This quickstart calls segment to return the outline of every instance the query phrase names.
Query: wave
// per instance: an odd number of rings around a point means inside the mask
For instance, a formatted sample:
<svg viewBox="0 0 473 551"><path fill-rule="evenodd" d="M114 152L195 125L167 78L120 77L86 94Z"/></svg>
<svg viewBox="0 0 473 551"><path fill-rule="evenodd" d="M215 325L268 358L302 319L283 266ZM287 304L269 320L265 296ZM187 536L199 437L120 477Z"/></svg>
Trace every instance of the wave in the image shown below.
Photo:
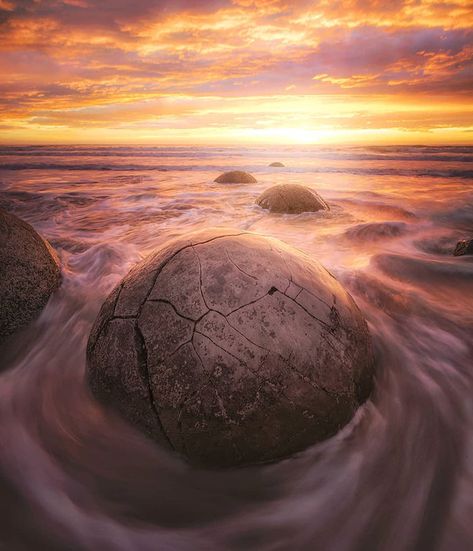
<svg viewBox="0 0 473 551"><path fill-rule="evenodd" d="M429 162L440 163L444 162L467 163L473 163L473 147L469 146L429 147L398 147L388 146L366 147L332 147L322 146L286 147L276 146L269 148L255 147L237 147L233 146L219 147L177 146L73 146L0 146L0 157L27 157L31 159L45 157L80 158L87 157L98 158L194 158L199 159L212 158L245 157L250 158L254 157L273 160L277 157L288 159L299 159L303 156L313 160L352 161L366 162L371 161L393 161L402 163L417 162Z"/></svg>
<svg viewBox="0 0 473 551"><path fill-rule="evenodd" d="M123 171L127 172L140 171L156 171L160 172L179 171L189 172L216 171L221 172L229 169L229 165L179 165L126 164L99 163L95 164L85 163L39 163L29 162L21 163L15 162L0 164L0 170L58 170L81 171ZM460 168L439 170L438 169L414 168L409 169L378 167L328 167L305 167L285 168L286 171L294 173L339 174L348 174L364 176L392 176L415 177L444 178L473 179L473 170ZM250 172L267 172L267 166L256 165L244 167Z"/></svg>
<svg viewBox="0 0 473 551"><path fill-rule="evenodd" d="M473 263L463 259L459 261L455 260L448 261L432 260L428 258L419 258L407 257L397 254L380 254L373 257L371 262L384 273L394 279L423 287L431 292L432 285L448 287L455 291L460 287L473 291Z"/></svg>

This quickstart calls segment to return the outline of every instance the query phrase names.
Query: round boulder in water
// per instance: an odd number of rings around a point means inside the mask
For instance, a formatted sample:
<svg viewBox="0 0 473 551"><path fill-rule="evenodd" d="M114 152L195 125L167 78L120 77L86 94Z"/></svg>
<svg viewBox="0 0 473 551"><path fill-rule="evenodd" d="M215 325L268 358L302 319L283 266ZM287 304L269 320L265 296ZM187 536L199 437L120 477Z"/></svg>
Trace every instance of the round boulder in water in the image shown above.
<svg viewBox="0 0 473 551"><path fill-rule="evenodd" d="M217 177L214 181L218 183L229 183L233 184L242 183L256 183L257 181L252 175L246 172L242 171L229 171L231 172L226 172Z"/></svg>
<svg viewBox="0 0 473 551"><path fill-rule="evenodd" d="M368 396L372 388L373 358L370 337L366 322L352 298L334 277L316 261L279 241L249 233L215 230L178 240L153 254L132 270L104 303L89 338L87 360L89 385L97 398L115 409L162 445L177 452L196 464L208 467L230 467L277 460L286 457L334 434L350 420L358 407Z"/></svg>
<svg viewBox="0 0 473 551"><path fill-rule="evenodd" d="M345 236L355 241L370 241L392 239L406 234L409 230L409 225L403 222L382 222L378 223L365 223L356 225L345 231Z"/></svg>
<svg viewBox="0 0 473 551"><path fill-rule="evenodd" d="M59 286L61 278L59 266L55 254L49 244L27 223L15 216L0 209L0 342L20 328L25 326L35 318L46 304L52 292Z"/></svg>
<svg viewBox="0 0 473 551"><path fill-rule="evenodd" d="M281 162L273 162L268 166L271 167L285 167L285 165Z"/></svg>
<svg viewBox="0 0 473 551"><path fill-rule="evenodd" d="M327 204L318 193L305 186L297 184L283 184L276 185L268 189L261 194L256 201L258 205L275 213L282 213L297 214L305 212L315 212L321 210L331 210Z"/></svg>

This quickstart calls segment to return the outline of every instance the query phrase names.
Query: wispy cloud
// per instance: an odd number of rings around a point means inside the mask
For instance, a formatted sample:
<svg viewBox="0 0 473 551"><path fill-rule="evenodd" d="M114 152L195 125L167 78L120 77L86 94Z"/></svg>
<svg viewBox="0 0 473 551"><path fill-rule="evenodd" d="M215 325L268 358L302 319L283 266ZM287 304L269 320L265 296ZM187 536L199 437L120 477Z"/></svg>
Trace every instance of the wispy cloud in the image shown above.
<svg viewBox="0 0 473 551"><path fill-rule="evenodd" d="M471 141L473 73L473 5L468 0L443 2L433 0L381 2L377 0L303 1L263 0L159 1L149 0L104 2L97 0L0 0L0 115L4 128L3 139L17 141L85 140L162 141L273 139L291 141L301 139L412 141L426 140Z"/></svg>

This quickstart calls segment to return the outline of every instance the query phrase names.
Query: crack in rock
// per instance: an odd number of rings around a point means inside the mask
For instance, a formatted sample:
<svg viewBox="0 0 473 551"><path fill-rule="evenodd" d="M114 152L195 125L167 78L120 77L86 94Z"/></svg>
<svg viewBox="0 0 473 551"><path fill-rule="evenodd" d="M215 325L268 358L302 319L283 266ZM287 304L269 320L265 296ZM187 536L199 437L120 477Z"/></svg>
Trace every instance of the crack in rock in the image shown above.
<svg viewBox="0 0 473 551"><path fill-rule="evenodd" d="M162 298L158 299L150 299L146 301L149 303L161 303L169 305L174 310L175 314L181 318L191 322L195 323L201 318L195 319L187 316L178 311L174 304L170 301L166 299L160 299ZM207 312L200 317L206 316Z"/></svg>
<svg viewBox="0 0 473 551"><path fill-rule="evenodd" d="M203 289L202 270L202 266L199 254L198 253L194 246L192 248L196 256L198 262L199 268L199 287L201 296L205 306L206 306L207 310L210 310L210 307L209 307L205 297Z"/></svg>
<svg viewBox="0 0 473 551"><path fill-rule="evenodd" d="M235 266L235 268L245 275L252 279L256 281L258 281L258 278L250 274L249 274L240 267L230 256L227 249L225 248L224 248L226 255L231 264Z"/></svg>
<svg viewBox="0 0 473 551"><path fill-rule="evenodd" d="M253 341L246 335L238 329L238 328L231 324L227 317L224 316L228 326L234 330L246 340L253 345L267 352L271 352L268 349L258 344Z"/></svg>
<svg viewBox="0 0 473 551"><path fill-rule="evenodd" d="M226 315L220 312L217 313L219 313L225 317L231 316L233 314L237 312L266 298L266 296L271 295L277 291L281 292L276 288L272 286L268 291L261 296L243 305L242 305L231 311L227 314Z"/></svg>
<svg viewBox="0 0 473 551"><path fill-rule="evenodd" d="M304 291L315 299L322 303L323 304L328 308L331 309L333 306L333 304L331 305L318 296L316 295L306 288L300 285L297 286L301 287L301 291L300 292ZM336 300L335 298L335 295L331 294L334 298L334 304Z"/></svg>
<svg viewBox="0 0 473 551"><path fill-rule="evenodd" d="M142 302L139 311L137 318L143 306L148 299L156 284L158 278L165 266L172 260L180 253L184 250L189 248L193 248L197 255L195 247L209 243L216 240L221 239L232 237L238 237L242 235L247 234L247 232L241 232L234 234L228 234L216 236L205 240L194 243L189 243L177 249L176 251L170 252L168 257L165 256L157 268L155 275L152 282L151 287ZM154 257L152 257L147 260L152 261ZM205 303L204 296L203 298ZM200 258L199 263L200 265Z"/></svg>
<svg viewBox="0 0 473 551"><path fill-rule="evenodd" d="M334 433L338 425L345 424L355 407L356 378L369 358L369 348L356 305L316 262L312 267L305 255L291 257L290 249L274 240L256 236L238 232L183 240L158 251L121 283L100 316L91 340L91 351L105 327L114 320L120 325L130 325L130 336L136 350L128 349L120 355L121 336L116 332L113 343L118 363L123 358L122 374L130 375L130 384L124 376L123 387L132 402L124 410L158 441L206 466L231 466L255 463L287 456ZM107 367L100 354L106 355L110 342L105 340L87 359ZM203 245L223 238L228 240L209 247ZM139 388L141 403L135 402ZM115 400L123 399L118 392Z"/></svg>
<svg viewBox="0 0 473 551"><path fill-rule="evenodd" d="M201 332L196 329L195 328L194 333L202 336L208 339L210 342L233 358L241 365L247 366L247 363L239 358L231 352L227 350L218 344L210 337L206 334Z"/></svg>
<svg viewBox="0 0 473 551"><path fill-rule="evenodd" d="M275 385L273 381L265 376L260 372L251 367L246 361L238 357L230 351L217 343L208 335L195 329L195 333L207 338L211 343L237 361L241 366L245 366L248 370L263 381L259 388L261 388L265 383L276 388L284 394L282 387ZM337 396L335 394L314 381L309 377L300 372L290 361L290 355L287 359L277 352L276 356L281 359L286 366L300 377L303 381L308 383L315 389L324 392L331 397ZM262 358L260 362L260 366L261 368L272 354L269 350L267 355ZM286 396L285 396L290 403L294 405L294 402ZM199 358L203 367L203 361Z"/></svg>
<svg viewBox="0 0 473 551"><path fill-rule="evenodd" d="M115 298L114 305L113 303L112 318L116 317L115 316L115 312L121 293L123 289L123 283L120 283L118 287L117 295Z"/></svg>
<svg viewBox="0 0 473 551"><path fill-rule="evenodd" d="M135 338L135 344L138 356L138 363L144 379L146 381L150 404L153 411L156 417L157 423L160 430L172 450L176 450L162 424L158 411L156 407L152 389L151 381L147 362L148 354L145 341L137 322L134 324Z"/></svg>

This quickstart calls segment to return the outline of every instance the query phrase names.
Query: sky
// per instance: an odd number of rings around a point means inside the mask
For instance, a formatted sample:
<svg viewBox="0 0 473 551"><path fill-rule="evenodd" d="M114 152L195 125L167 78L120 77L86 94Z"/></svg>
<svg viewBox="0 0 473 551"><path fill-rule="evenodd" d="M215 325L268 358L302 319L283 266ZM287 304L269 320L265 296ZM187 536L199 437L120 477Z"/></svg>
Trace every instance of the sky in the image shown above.
<svg viewBox="0 0 473 551"><path fill-rule="evenodd" d="M431 0L133 0L0 0L0 139L1 143L180 144L406 144L473 144L473 0L453 0L446 2Z"/></svg>

